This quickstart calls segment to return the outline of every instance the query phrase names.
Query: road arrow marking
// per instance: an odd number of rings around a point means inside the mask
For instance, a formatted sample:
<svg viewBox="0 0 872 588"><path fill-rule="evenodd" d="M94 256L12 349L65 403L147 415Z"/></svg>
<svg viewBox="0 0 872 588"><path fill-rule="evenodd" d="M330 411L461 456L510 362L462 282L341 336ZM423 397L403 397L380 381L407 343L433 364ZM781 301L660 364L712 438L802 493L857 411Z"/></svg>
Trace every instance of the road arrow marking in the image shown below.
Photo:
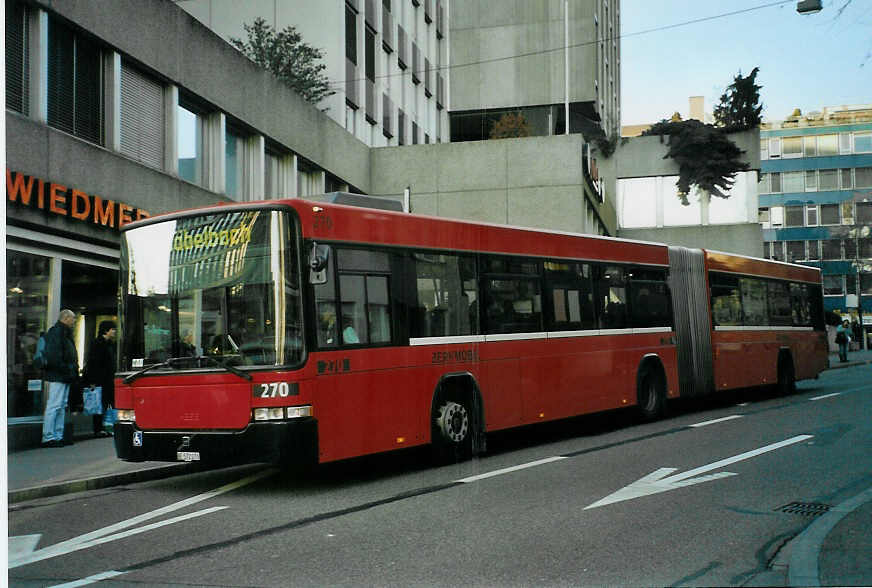
<svg viewBox="0 0 872 588"><path fill-rule="evenodd" d="M31 534L33 535L13 536L8 538L8 553L9 561L30 555L36 548L41 538L41 534Z"/></svg>
<svg viewBox="0 0 872 588"><path fill-rule="evenodd" d="M736 475L729 472L723 472L701 476L700 475L747 459L813 438L813 435L800 435L795 437L696 468L680 474L669 475L678 470L674 468L661 468L606 497L586 507L585 510L653 494Z"/></svg>

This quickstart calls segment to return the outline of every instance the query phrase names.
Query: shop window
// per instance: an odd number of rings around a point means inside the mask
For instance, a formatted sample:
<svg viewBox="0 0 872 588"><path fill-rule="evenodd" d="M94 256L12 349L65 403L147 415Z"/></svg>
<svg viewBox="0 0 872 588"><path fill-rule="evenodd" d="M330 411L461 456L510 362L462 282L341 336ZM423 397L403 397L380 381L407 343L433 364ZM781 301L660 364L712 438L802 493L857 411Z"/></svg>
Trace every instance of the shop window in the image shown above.
<svg viewBox="0 0 872 588"><path fill-rule="evenodd" d="M33 367L32 361L39 336L51 326L48 315L48 302L51 283L51 258L6 249L6 268L7 400L7 414L8 418L36 416L42 414L44 406L41 373Z"/></svg>
<svg viewBox="0 0 872 588"><path fill-rule="evenodd" d="M102 144L101 50L97 44L81 35L75 33L52 17L49 21L48 32L47 119L50 126L97 144Z"/></svg>
<svg viewBox="0 0 872 588"><path fill-rule="evenodd" d="M28 41L29 37L28 18L28 8L23 4L12 0L8 0L5 7L6 21L6 108L24 114L28 114L29 108L29 62Z"/></svg>
<svg viewBox="0 0 872 588"><path fill-rule="evenodd" d="M156 168L162 168L164 161L164 135L165 123L162 84L137 70L123 59L121 65L120 152L138 161Z"/></svg>
<svg viewBox="0 0 872 588"><path fill-rule="evenodd" d="M199 185L204 185L205 171L205 121L206 111L180 95L177 107L178 131L177 137L178 169L179 176L183 179Z"/></svg>
<svg viewBox="0 0 872 588"><path fill-rule="evenodd" d="M412 309L410 327L410 337L432 337L470 335L478 333L478 309L479 301L475 268L475 259L470 256L464 256L416 253L412 257L415 269L417 303Z"/></svg>

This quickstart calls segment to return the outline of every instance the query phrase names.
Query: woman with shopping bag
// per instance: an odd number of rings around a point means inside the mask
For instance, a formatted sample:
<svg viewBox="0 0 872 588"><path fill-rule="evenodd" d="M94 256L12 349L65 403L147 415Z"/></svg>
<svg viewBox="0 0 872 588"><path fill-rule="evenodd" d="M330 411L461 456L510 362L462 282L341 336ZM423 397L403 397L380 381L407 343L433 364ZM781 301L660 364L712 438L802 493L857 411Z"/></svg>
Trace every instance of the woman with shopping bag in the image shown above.
<svg viewBox="0 0 872 588"><path fill-rule="evenodd" d="M116 324L111 321L102 321L99 325L98 334L89 350L84 372L84 383L91 388L91 396L96 395L100 397L100 406L102 410L98 413L94 412L95 407L88 411L93 415L93 429L95 437L106 437L112 435L105 429L114 424L114 379L116 367L116 353L114 340L116 332ZM87 389L84 394L89 394Z"/></svg>

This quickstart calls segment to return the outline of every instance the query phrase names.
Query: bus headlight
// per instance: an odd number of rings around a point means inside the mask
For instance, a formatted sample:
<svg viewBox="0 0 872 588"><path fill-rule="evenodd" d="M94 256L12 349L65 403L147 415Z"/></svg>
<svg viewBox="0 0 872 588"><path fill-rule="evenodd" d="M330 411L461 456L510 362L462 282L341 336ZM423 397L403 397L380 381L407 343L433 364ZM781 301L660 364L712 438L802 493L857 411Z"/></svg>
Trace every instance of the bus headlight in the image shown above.
<svg viewBox="0 0 872 588"><path fill-rule="evenodd" d="M135 411L131 409L117 409L116 412L118 421L124 421L135 422Z"/></svg>
<svg viewBox="0 0 872 588"><path fill-rule="evenodd" d="M312 415L312 406L296 406L294 407L269 407L255 408L253 411L254 421L270 421L308 417Z"/></svg>

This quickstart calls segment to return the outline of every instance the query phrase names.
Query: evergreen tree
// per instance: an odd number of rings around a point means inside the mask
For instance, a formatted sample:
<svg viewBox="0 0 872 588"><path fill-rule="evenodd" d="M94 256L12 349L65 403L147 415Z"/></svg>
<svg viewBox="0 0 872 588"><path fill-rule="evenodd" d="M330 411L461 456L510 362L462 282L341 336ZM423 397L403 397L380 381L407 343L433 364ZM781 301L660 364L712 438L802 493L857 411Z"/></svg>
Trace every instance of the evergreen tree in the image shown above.
<svg viewBox="0 0 872 588"><path fill-rule="evenodd" d="M761 121L762 104L758 103L760 99L759 91L762 87L756 83L756 78L759 68L755 67L748 76L743 77L740 71L735 77L733 83L728 86L720 98L720 102L714 109L713 113L717 125L728 131L743 130L757 127Z"/></svg>
<svg viewBox="0 0 872 588"><path fill-rule="evenodd" d="M328 80L324 72L327 66L319 62L324 56L324 52L307 44L292 25L279 32L259 16L251 25L245 24L244 28L248 38L246 42L236 38L230 38L230 43L258 65L268 70L302 96L307 101L314 104L336 92L330 89Z"/></svg>

